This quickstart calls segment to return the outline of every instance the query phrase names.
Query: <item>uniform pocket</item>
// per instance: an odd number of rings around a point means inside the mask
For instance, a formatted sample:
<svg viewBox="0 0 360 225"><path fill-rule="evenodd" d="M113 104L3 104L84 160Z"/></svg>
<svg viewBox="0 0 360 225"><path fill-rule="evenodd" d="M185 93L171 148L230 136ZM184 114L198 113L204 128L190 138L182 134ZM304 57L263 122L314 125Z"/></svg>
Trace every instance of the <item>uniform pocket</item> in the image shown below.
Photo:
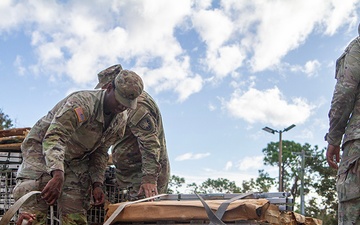
<svg viewBox="0 0 360 225"><path fill-rule="evenodd" d="M342 202L354 199L360 197L360 167L359 165L360 161L358 158L357 160L349 165L346 170L342 171L339 170L338 178L336 186L337 186L338 196L340 202Z"/></svg>

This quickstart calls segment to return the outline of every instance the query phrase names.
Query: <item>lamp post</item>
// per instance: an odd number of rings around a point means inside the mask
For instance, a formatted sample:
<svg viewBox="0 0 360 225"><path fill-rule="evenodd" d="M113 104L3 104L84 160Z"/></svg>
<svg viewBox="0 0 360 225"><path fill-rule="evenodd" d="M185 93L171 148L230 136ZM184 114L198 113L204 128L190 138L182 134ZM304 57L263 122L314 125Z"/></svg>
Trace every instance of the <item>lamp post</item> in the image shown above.
<svg viewBox="0 0 360 225"><path fill-rule="evenodd" d="M288 131L296 126L297 125L293 124L288 127L282 130L276 130L269 127L264 127L263 130L270 133L275 134L275 133L279 133L279 157L278 161L279 167L279 192L282 192L283 190L283 180L282 163L282 133Z"/></svg>
<svg viewBox="0 0 360 225"><path fill-rule="evenodd" d="M308 157L305 153L305 151L303 150L300 152L294 152L291 154L297 155L301 155L301 179L300 196L300 214L305 215L305 208L304 191L304 183L305 165L305 158Z"/></svg>

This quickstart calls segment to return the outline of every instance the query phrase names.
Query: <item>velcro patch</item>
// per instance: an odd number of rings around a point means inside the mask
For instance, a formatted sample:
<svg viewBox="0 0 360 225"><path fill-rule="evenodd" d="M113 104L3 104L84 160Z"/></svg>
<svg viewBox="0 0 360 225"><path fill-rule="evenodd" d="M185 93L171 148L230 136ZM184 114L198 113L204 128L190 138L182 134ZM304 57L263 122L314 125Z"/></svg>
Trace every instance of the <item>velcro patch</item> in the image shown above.
<svg viewBox="0 0 360 225"><path fill-rule="evenodd" d="M78 107L74 109L78 119L78 122L81 123L85 121L86 119L82 108L80 107Z"/></svg>
<svg viewBox="0 0 360 225"><path fill-rule="evenodd" d="M149 115L145 116L139 123L138 126L142 129L146 131L152 131L154 127L153 122L152 124L152 120L151 120Z"/></svg>

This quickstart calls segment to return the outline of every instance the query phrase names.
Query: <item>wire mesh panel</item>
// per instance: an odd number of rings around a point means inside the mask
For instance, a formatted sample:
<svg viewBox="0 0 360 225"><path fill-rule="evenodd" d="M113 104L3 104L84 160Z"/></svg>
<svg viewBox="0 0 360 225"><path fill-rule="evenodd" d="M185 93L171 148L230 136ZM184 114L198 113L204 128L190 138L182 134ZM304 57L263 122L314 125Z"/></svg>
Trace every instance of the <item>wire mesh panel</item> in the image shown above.
<svg viewBox="0 0 360 225"><path fill-rule="evenodd" d="M12 191L16 183L15 179L16 177L16 173L17 169L1 169L0 172L0 218L3 218L2 217L7 210L13 205L15 201L12 194ZM15 224L16 219L16 215L11 221L10 224Z"/></svg>
<svg viewBox="0 0 360 225"><path fill-rule="evenodd" d="M21 161L21 154L19 153L16 154L8 152L0 152L0 220L5 213L15 202L12 192L16 184L16 176L17 170ZM106 179L104 187L104 191L106 195L106 200L111 203L116 203L122 201L124 198L124 194L116 187L114 179L114 168L108 167L106 170ZM99 224L103 224L106 212L103 206L100 207L93 207L87 212L88 218L88 224L94 225ZM59 218L57 208L55 204L53 215L55 218ZM17 213L13 218L9 224L14 225L17 218ZM48 220L48 224L50 224L52 215L49 210ZM54 219L53 224L55 225L60 224Z"/></svg>
<svg viewBox="0 0 360 225"><path fill-rule="evenodd" d="M114 167L110 166L108 166L105 173L105 180L103 189L105 193L106 197L105 209L107 204L112 204L125 201L126 201L127 194L126 196L126 190L120 190L117 186L115 180L115 171ZM92 207L88 212L88 223L92 225L103 224L106 213L104 207Z"/></svg>

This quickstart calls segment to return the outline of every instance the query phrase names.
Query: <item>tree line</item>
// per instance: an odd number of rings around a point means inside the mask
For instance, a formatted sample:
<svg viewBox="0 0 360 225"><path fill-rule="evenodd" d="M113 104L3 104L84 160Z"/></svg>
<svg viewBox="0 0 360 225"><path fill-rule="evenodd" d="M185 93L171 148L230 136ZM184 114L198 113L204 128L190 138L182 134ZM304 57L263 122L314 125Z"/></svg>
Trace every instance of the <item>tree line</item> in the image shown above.
<svg viewBox="0 0 360 225"><path fill-rule="evenodd" d="M312 146L306 143L303 145L291 141L283 140L282 150L283 152L283 161L282 166L284 191L289 192L294 200L295 211L300 212L300 197L301 179L302 171L304 171L303 182L304 183L303 192L306 197L305 205L305 216L321 219L323 224L332 225L337 225L337 196L335 184L336 184L336 171L330 168L327 164L325 156L326 148L320 149L316 146ZM172 175L170 179L168 192L172 194L179 193L179 189L185 187L191 193L235 193L258 192L266 192L277 187L278 183L277 178L270 177L264 170L259 170L257 178L243 181L240 187L234 182L224 178L212 179L209 178L200 184L193 183L187 184L184 178ZM278 142L271 142L262 151L264 155L263 163L266 165L278 167ZM304 160L304 168L301 168L301 160ZM303 152L306 157L300 157Z"/></svg>

